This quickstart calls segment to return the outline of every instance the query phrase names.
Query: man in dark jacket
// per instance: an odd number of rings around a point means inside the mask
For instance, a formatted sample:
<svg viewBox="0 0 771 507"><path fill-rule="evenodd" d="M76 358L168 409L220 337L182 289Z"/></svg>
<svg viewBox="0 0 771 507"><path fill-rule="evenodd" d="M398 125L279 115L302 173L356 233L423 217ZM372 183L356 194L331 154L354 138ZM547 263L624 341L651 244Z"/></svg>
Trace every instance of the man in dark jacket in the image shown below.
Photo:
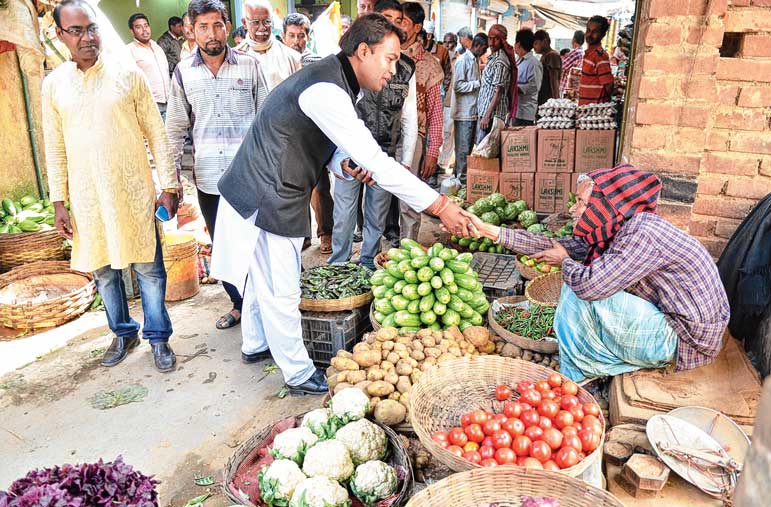
<svg viewBox="0 0 771 507"><path fill-rule="evenodd" d="M170 75L173 74L175 68L180 59L182 44L184 40L183 27L183 20L179 17L173 16L168 19L168 30L161 35L157 41L158 45L162 48L167 58Z"/></svg>

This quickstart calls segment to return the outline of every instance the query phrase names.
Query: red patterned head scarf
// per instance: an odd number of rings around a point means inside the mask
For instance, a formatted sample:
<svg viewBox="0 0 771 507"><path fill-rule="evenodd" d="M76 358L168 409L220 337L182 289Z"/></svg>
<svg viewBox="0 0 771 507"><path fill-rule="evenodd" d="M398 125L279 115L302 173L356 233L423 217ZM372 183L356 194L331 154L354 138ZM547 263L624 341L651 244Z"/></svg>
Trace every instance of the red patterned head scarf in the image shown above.
<svg viewBox="0 0 771 507"><path fill-rule="evenodd" d="M594 181L594 186L585 211L574 226L574 235L582 238L589 244L589 250L583 264L588 265L608 248L617 232L621 229L623 223L634 215L643 212L656 213L658 197L662 186L660 180L655 174L641 171L631 165L625 164L608 169L601 169L590 172L588 176Z"/></svg>

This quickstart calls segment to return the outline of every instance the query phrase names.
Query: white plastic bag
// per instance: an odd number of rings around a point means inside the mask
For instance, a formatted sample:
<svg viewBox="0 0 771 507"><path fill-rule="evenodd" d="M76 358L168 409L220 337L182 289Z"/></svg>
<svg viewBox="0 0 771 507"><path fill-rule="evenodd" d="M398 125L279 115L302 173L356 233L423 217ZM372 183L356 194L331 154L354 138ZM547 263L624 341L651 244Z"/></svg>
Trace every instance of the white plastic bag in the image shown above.
<svg viewBox="0 0 771 507"><path fill-rule="evenodd" d="M471 155L486 158L498 158L500 153L500 138L501 132L504 127L504 122L497 117L493 119L493 124L490 133L482 139L480 143L474 146Z"/></svg>

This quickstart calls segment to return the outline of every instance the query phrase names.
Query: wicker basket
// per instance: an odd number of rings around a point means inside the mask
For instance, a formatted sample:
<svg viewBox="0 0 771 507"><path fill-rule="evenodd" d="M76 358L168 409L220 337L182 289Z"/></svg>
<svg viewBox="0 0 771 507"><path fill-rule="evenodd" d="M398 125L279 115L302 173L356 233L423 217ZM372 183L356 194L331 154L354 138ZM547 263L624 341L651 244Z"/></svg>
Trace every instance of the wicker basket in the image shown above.
<svg viewBox="0 0 771 507"><path fill-rule="evenodd" d="M11 234L0 234L0 272L4 272L18 266L37 261L56 261L65 259L64 240L57 230L51 229L46 231Z"/></svg>
<svg viewBox="0 0 771 507"><path fill-rule="evenodd" d="M330 312L351 310L366 305L372 301L373 297L372 292L368 292L355 296L347 298L329 300L319 299L313 299L301 298L299 306L300 310L314 311L319 312Z"/></svg>
<svg viewBox="0 0 771 507"><path fill-rule="evenodd" d="M506 466L504 467L480 468L449 476L431 485L414 495L407 504L407 507L470 507L494 505L520 506L520 496L545 496L554 498L559 500L561 507L624 507L623 503L610 493L590 485L581 480L550 471L527 469L519 467Z"/></svg>
<svg viewBox="0 0 771 507"><path fill-rule="evenodd" d="M260 452L272 444L275 435L287 429L299 426L305 413L283 419L267 426L254 435L241 445L227 462L224 473L223 489L226 496L235 504L253 507L261 506L265 504L251 502L243 493L238 484L242 476L250 472L255 478L253 485L259 490L256 479L256 473L262 465L259 460ZM402 507L409 498L413 482L412 465L408 454L403 446L399 437L392 429L376 421L371 421L385 431L389 441L389 449L387 462L396 468L400 479L400 486L394 499L385 505L389 507ZM354 507L362 505L351 495L354 500Z"/></svg>
<svg viewBox="0 0 771 507"><path fill-rule="evenodd" d="M68 261L37 261L14 269L0 276L0 290L13 283L31 286L30 281L33 277L43 277L50 275L68 274L83 280L74 282L73 289L66 294L37 303L11 304L0 304L0 322L4 326L9 328L29 330L56 327L79 316L87 310L93 302L96 292L96 287L91 274L83 273L70 269ZM43 282L35 285L50 286L50 283Z"/></svg>
<svg viewBox="0 0 771 507"><path fill-rule="evenodd" d="M381 324L376 321L374 314L374 302L370 307L370 322L372 326L374 331L378 331L382 326Z"/></svg>
<svg viewBox="0 0 771 507"><path fill-rule="evenodd" d="M516 256L516 260L515 264L517 269L523 278L527 280L532 280L541 276L545 274L532 267L528 266L521 262L519 256Z"/></svg>
<svg viewBox="0 0 771 507"><path fill-rule="evenodd" d="M503 403L495 399L494 392L496 386L502 384L513 386L523 380L545 380L554 370L529 362L497 356L479 356L444 362L430 375L423 375L413 387L410 396L410 421L422 444L435 458L455 472L465 471L479 466L459 457L435 443L430 436L437 431L446 431L453 427L460 426L460 415L475 409L491 410L496 413L502 413ZM602 444L575 466L560 471L565 474L577 477L602 456ZM581 403L596 402L588 391L580 387L577 395ZM603 428L602 443L604 439L605 420L599 415Z"/></svg>
<svg viewBox="0 0 771 507"><path fill-rule="evenodd" d="M532 280L525 289L525 295L531 303L556 308L559 301L563 280L561 271L542 275Z"/></svg>
<svg viewBox="0 0 771 507"><path fill-rule="evenodd" d="M488 311L488 321L490 329L505 341L524 349L546 354L552 354L558 352L558 344L556 341L542 340L533 340L511 332L503 327L495 321L492 305ZM500 298L497 301L504 304L512 304L519 303L526 300L525 296L512 296Z"/></svg>

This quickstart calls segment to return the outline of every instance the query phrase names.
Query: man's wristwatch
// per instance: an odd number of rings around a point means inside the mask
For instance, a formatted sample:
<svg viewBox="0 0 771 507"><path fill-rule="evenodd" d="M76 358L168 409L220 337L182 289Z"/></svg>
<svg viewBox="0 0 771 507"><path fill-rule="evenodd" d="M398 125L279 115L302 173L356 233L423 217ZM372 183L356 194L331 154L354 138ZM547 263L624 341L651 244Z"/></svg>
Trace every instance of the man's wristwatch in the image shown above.
<svg viewBox="0 0 771 507"><path fill-rule="evenodd" d="M178 189L174 188L170 188L166 189L161 190L164 192L173 194L178 195Z"/></svg>

